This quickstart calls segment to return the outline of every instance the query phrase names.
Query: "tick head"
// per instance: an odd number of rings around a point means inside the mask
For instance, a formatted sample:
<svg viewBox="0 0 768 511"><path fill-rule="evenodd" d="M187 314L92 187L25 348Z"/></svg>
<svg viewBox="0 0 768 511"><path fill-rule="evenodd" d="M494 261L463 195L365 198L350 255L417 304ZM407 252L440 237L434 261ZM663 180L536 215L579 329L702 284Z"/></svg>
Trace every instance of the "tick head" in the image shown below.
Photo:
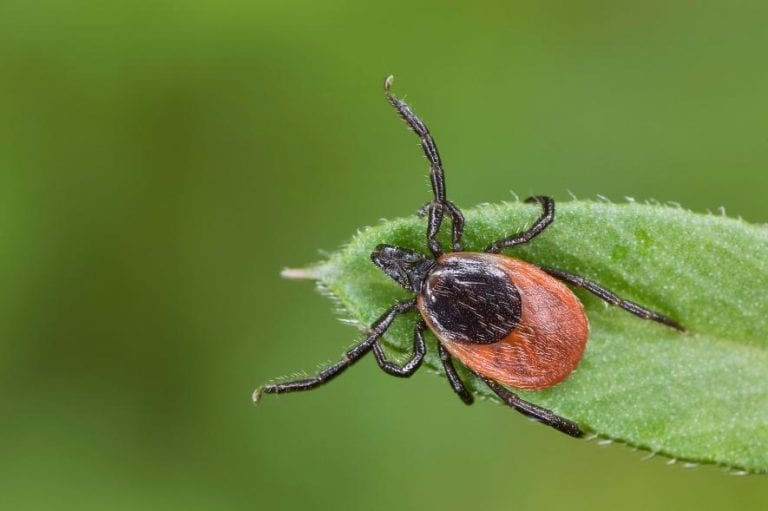
<svg viewBox="0 0 768 511"><path fill-rule="evenodd" d="M411 250L390 245L382 244L377 246L371 255L372 262L386 274L404 288L419 293L424 280L436 263L422 254Z"/></svg>

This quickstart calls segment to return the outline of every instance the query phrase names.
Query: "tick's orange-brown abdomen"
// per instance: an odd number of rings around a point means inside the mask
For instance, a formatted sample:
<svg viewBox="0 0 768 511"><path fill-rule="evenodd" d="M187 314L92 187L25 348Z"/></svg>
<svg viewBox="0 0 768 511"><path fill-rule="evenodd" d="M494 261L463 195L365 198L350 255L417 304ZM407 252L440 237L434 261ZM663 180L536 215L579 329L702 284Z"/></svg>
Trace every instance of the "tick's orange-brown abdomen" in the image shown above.
<svg viewBox="0 0 768 511"><path fill-rule="evenodd" d="M500 341L484 344L451 340L448 332L442 332L426 311L423 294L418 297L418 307L427 324L447 350L473 371L511 387L523 389L541 389L555 385L567 377L579 363L586 346L589 328L583 306L576 296L562 283L535 266L520 260L495 254L475 253L451 253L441 256L437 261L438 265L456 262L456 258L469 258L491 264L505 273L520 295L520 319L516 327Z"/></svg>

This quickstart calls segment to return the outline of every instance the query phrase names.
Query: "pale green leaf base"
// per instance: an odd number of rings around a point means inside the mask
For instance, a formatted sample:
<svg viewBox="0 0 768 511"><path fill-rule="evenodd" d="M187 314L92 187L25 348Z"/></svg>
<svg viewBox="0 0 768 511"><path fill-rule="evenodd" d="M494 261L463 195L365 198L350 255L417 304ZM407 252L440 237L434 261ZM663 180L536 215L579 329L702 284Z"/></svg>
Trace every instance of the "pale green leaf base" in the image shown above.
<svg viewBox="0 0 768 511"><path fill-rule="evenodd" d="M768 228L720 216L696 214L675 207L589 202L558 203L556 223L531 243L507 253L534 263L561 268L596 281L624 297L671 316L690 330L683 334L609 306L581 290L575 291L585 304L592 328L587 351L577 370L563 383L545 391L519 393L526 399L549 408L595 434L680 460L718 464L751 472L768 472ZM381 242L425 251L425 221L414 216L363 229L347 246L310 271L323 288L337 298L350 317L367 326L386 308L409 295L370 263L369 253ZM480 250L491 241L524 228L540 213L536 206L515 203L483 206L466 212L465 249ZM400 353L410 348L413 317L397 321L385 340ZM433 343L426 364L439 369ZM476 381L469 381L477 392L490 396L490 390Z"/></svg>

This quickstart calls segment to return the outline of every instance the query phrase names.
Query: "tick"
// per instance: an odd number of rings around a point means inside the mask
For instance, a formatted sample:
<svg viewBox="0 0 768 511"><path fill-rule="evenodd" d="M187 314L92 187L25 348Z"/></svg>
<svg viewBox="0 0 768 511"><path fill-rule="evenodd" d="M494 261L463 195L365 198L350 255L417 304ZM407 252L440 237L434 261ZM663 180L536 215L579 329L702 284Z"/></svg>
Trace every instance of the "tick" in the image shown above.
<svg viewBox="0 0 768 511"><path fill-rule="evenodd" d="M585 289L607 302L640 317L683 331L683 327L671 318L620 297L603 287L583 277L558 269L540 266L500 254L504 250L530 242L554 221L555 207L553 199L545 196L529 197L526 202L539 204L543 211L531 228L493 242L482 252L465 252L462 248L464 218L460 210L447 198L443 166L435 142L426 126L407 105L391 92L392 76L385 80L385 97L412 130L419 136L423 150L430 164L430 177L434 198L419 211L427 217L426 244L432 257L406 248L383 244L375 247L371 255L372 262L402 287L415 293L414 297L394 304L371 325L368 335L346 352L341 360L310 378L264 385L253 393L255 403L263 393L278 394L313 389L332 380L371 351L381 369L392 376L409 377L421 366L426 352L424 333L427 328L436 336L438 352L450 386L465 404L472 404L473 397L455 369L454 358L458 360L508 405L523 414L574 437L584 436L577 424L520 398L507 387L534 390L550 387L564 380L574 369L582 357L589 334L588 321L582 304L565 283ZM414 326L412 353L406 362L398 364L387 359L380 340L397 316L415 310L421 315ZM446 216L451 222L451 251L444 252L437 235Z"/></svg>

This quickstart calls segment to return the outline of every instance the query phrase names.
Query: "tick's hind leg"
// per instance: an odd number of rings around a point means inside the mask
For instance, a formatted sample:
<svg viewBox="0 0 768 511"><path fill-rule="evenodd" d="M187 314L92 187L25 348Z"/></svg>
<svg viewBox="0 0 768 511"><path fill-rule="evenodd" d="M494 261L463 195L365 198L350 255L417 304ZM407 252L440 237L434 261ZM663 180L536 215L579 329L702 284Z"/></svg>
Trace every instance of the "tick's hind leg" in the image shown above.
<svg viewBox="0 0 768 511"><path fill-rule="evenodd" d="M383 335L398 315L412 310L415 306L415 298L395 304L373 323L368 336L346 352L342 360L322 370L314 377L292 381L265 385L256 389L253 394L253 402L258 403L263 393L274 394L311 390L335 378L370 351L375 342Z"/></svg>
<svg viewBox="0 0 768 511"><path fill-rule="evenodd" d="M542 206L543 211L541 215L530 229L496 241L486 248L484 252L491 253L499 253L501 250L529 242L550 225L554 219L555 209L554 201L551 197L543 196L534 196L526 199L525 203L531 203L535 202Z"/></svg>
<svg viewBox="0 0 768 511"><path fill-rule="evenodd" d="M684 327L674 320L664 315L646 308L634 302L621 298L612 292L601 286L580 276L576 275L554 268L541 267L541 269L550 275L563 281L584 289L594 294L611 305L615 305L639 317L657 322L663 324L680 331L685 331Z"/></svg>
<svg viewBox="0 0 768 511"><path fill-rule="evenodd" d="M573 422L563 418L544 408L537 406L522 399L495 381L475 373L480 378L509 406L523 414L573 437L583 437L584 433L579 426Z"/></svg>
<svg viewBox="0 0 768 511"><path fill-rule="evenodd" d="M409 377L414 374L423 362L426 351L426 346L424 338L424 331L426 324L422 318L415 325L413 337L413 353L409 360L400 366L388 360L378 340L373 345L373 349L374 355L378 364L382 370L391 375L399 377Z"/></svg>

